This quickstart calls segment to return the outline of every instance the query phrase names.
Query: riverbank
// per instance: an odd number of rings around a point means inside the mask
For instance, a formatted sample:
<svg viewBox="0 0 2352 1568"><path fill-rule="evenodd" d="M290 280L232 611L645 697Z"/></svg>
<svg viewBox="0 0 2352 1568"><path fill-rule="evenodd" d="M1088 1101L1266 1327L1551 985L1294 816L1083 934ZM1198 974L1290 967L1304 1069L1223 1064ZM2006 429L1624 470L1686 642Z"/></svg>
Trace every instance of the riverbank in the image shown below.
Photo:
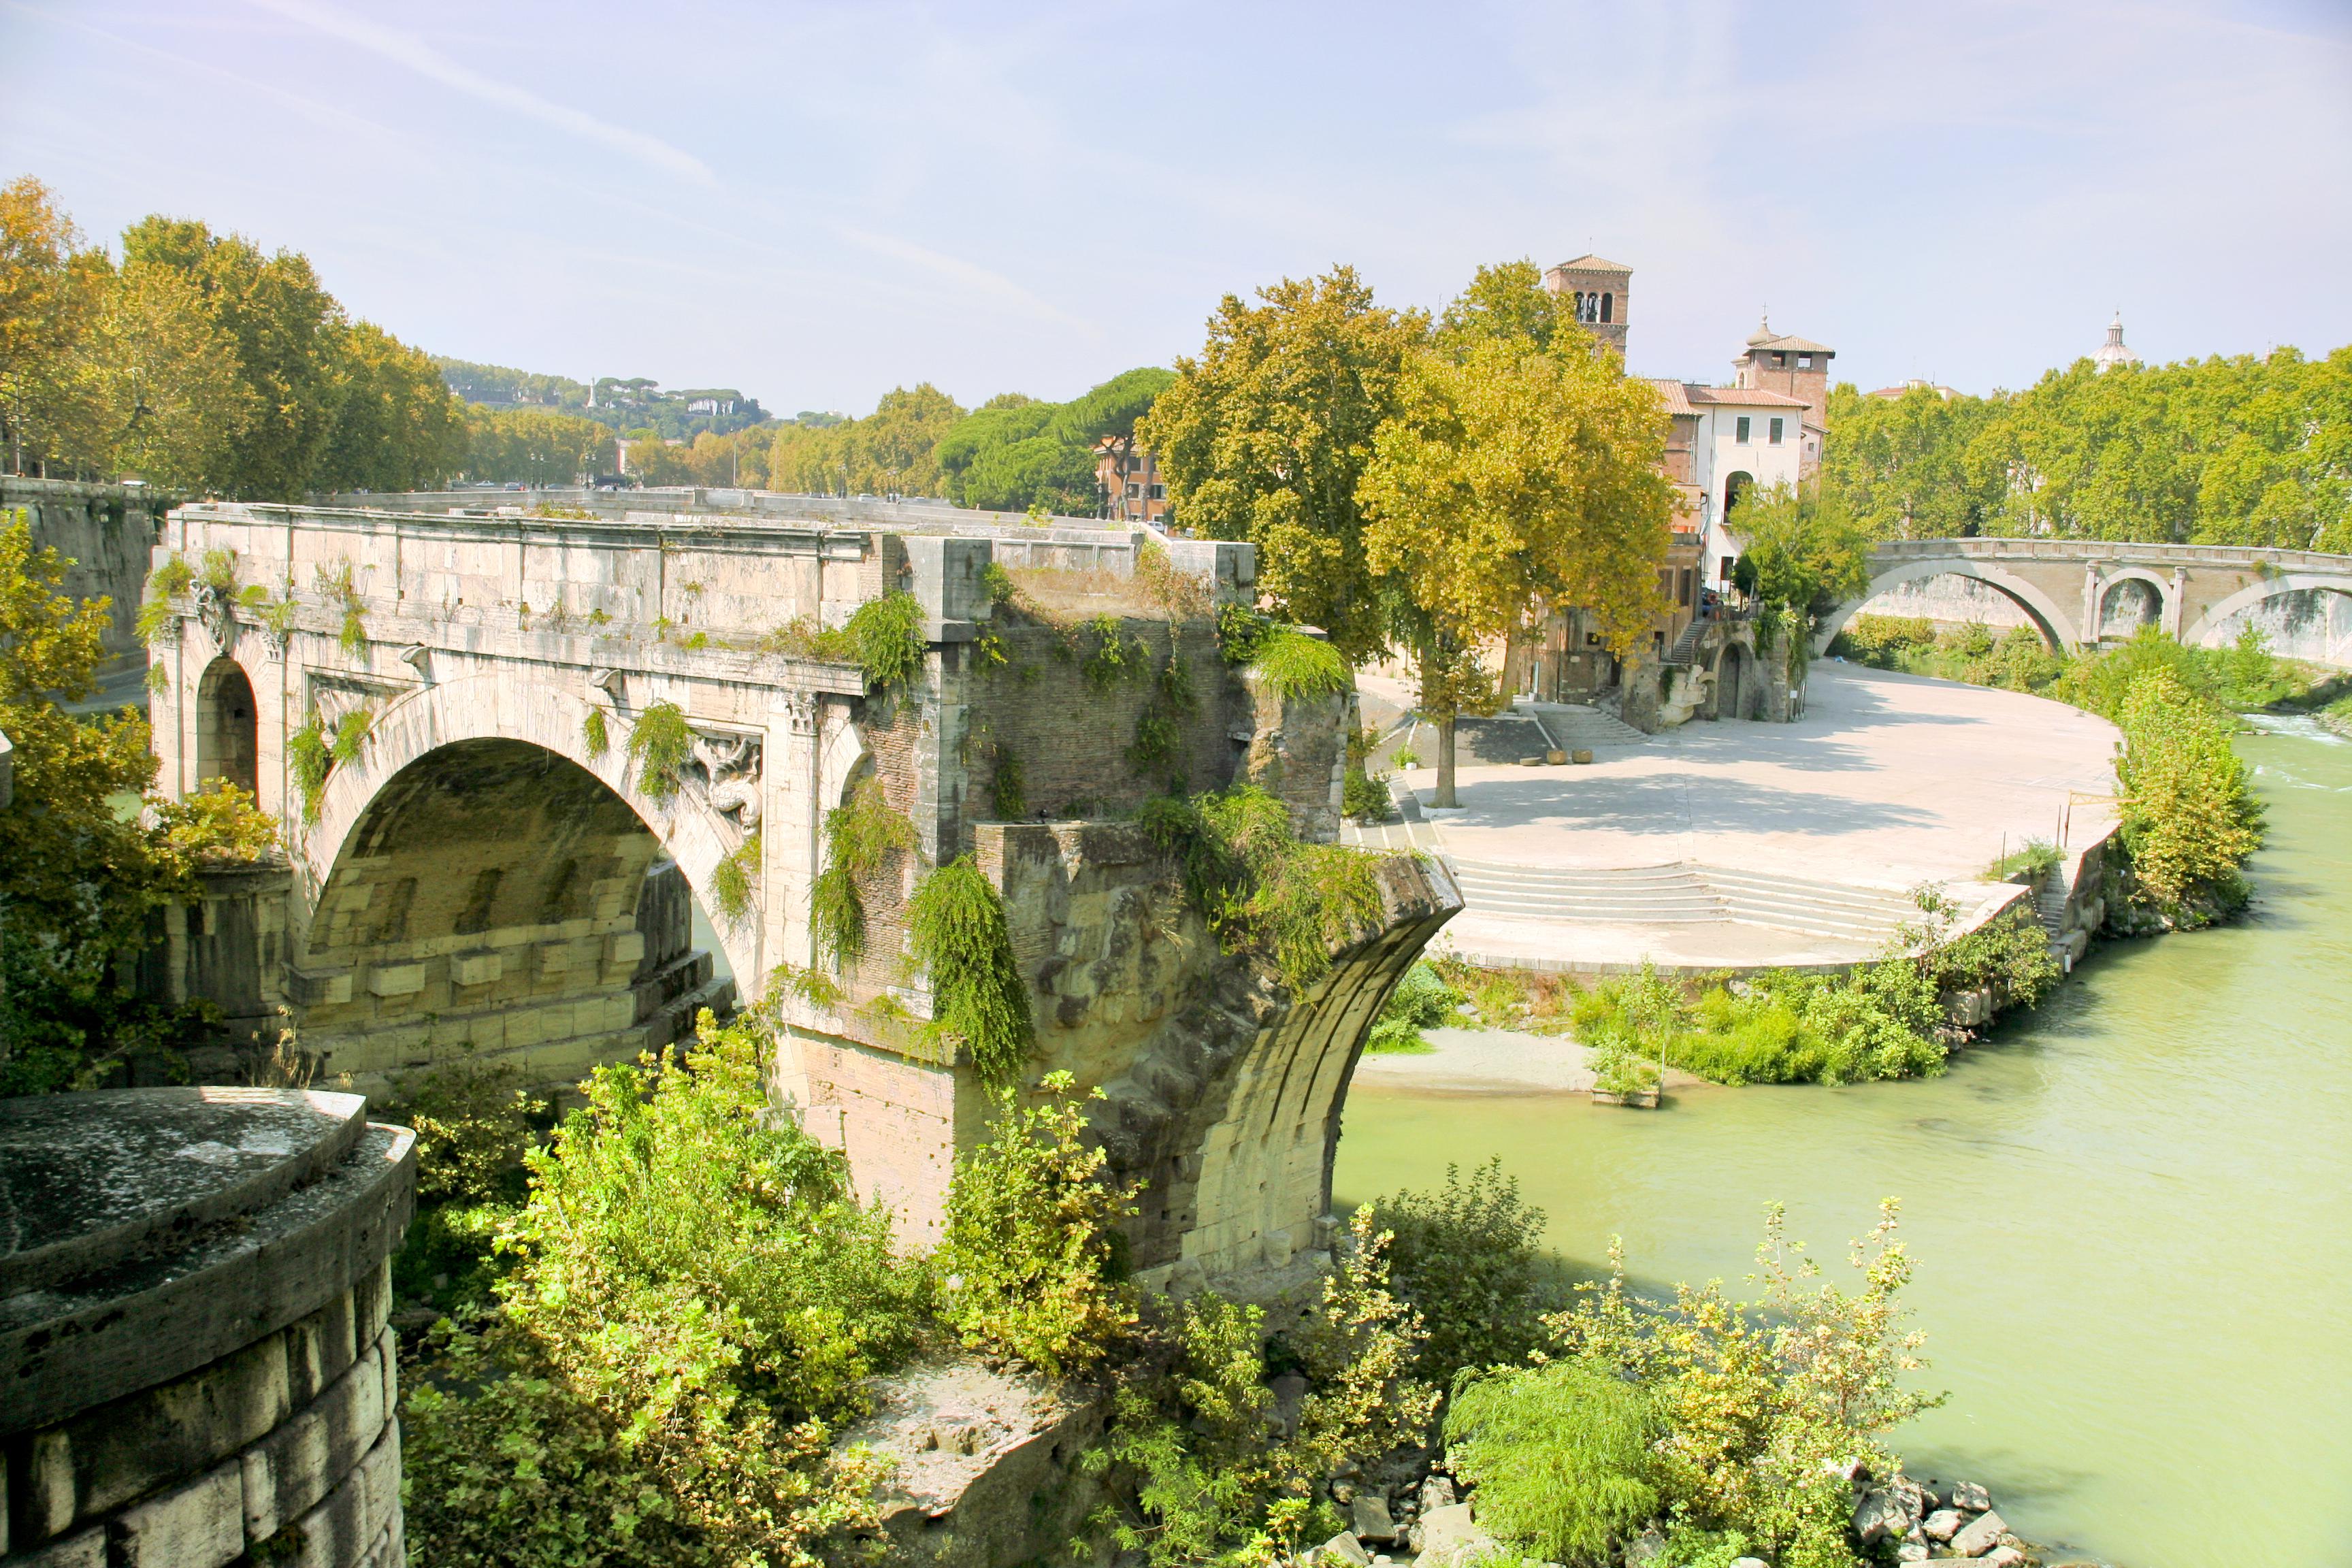
<svg viewBox="0 0 2352 1568"><path fill-rule="evenodd" d="M1544 1242L1580 1268L1597 1268L1618 1235L1641 1289L1747 1275L1759 1206L1785 1201L1791 1231L1826 1258L1890 1194L1899 1195L1916 1278L1906 1294L1929 1337L1924 1386L1952 1390L1951 1402L1896 1434L1911 1472L1981 1478L2021 1535L2143 1568L2232 1568L2248 1560L2338 1563L2352 1531L2352 1423L2336 1392L2352 1384L2352 1232L2341 1221L2342 1193L2352 1186L2352 747L2296 719L2239 741L2270 814L2271 841L2250 867L2257 901L2242 921L2207 931L2100 944L2041 1009L2002 1021L1940 1078L1885 1083L1675 1093L1671 1116L1633 1115L1524 1082L1474 1092L1445 1086L1447 1045L1425 1058L1369 1058L1349 1100L1333 1187L1343 1202L1436 1184L1449 1163L1469 1168L1495 1154L1549 1215Z"/></svg>
<svg viewBox="0 0 2352 1568"><path fill-rule="evenodd" d="M1517 1030L1441 1026L1422 1031L1431 1051L1364 1055L1352 1081L1445 1094L1590 1093L1597 1082L1587 1048L1565 1035L1544 1035ZM1688 1073L1670 1068L1664 1081L1669 1091L1717 1087Z"/></svg>

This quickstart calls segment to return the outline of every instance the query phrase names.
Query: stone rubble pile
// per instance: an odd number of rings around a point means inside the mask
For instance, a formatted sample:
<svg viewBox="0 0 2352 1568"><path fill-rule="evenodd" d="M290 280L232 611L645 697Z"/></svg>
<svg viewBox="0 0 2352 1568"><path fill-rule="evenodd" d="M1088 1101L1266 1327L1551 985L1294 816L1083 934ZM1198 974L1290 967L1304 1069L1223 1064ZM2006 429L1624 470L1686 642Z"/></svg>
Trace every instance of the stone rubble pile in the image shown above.
<svg viewBox="0 0 2352 1568"><path fill-rule="evenodd" d="M1475 1522L1475 1499L1459 1494L1454 1479L1423 1462L1393 1464L1368 1476L1350 1466L1329 1484L1329 1496L1349 1520L1349 1528L1300 1554L1299 1568L1467 1568L1509 1556L1503 1545ZM2011 1530L1981 1484L1915 1479L1899 1472L1881 1481L1858 1466L1846 1473L1853 1487L1853 1531L1861 1557L1873 1563L1967 1562L1973 1568L2033 1568L2043 1559ZM1663 1557L1666 1540L1654 1528L1626 1546L1621 1559L1626 1568L1643 1568ZM1745 1556L1731 1568L1775 1568L1768 1560ZM1528 1568L1557 1568L1530 1561Z"/></svg>

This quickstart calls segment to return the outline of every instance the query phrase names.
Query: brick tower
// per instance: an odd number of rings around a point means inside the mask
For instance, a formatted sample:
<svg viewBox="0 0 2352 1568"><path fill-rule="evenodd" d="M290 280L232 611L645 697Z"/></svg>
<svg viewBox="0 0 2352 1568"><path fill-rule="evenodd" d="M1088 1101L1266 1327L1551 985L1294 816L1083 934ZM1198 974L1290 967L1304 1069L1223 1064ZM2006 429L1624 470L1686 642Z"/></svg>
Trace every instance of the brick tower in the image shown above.
<svg viewBox="0 0 2352 1568"><path fill-rule="evenodd" d="M1627 345L1627 324L1631 268L1591 254L1547 268L1543 279L1546 289L1571 302L1575 320L1601 344L1624 356Z"/></svg>

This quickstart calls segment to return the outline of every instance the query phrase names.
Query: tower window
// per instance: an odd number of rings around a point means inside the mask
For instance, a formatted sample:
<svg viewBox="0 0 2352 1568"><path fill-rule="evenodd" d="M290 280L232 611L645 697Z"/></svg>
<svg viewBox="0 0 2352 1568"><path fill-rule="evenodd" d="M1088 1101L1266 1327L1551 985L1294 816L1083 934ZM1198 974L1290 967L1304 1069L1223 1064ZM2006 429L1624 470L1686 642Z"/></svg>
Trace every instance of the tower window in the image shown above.
<svg viewBox="0 0 2352 1568"><path fill-rule="evenodd" d="M1769 443L1774 445L1780 445L1783 442L1784 422L1783 417L1774 417L1769 420Z"/></svg>
<svg viewBox="0 0 2352 1568"><path fill-rule="evenodd" d="M1798 360L1798 366L1801 369L1809 369L1813 367L1813 356L1810 353L1800 353Z"/></svg>
<svg viewBox="0 0 2352 1568"><path fill-rule="evenodd" d="M1776 367L1786 367L1788 363L1788 355L1784 353L1775 353L1774 359Z"/></svg>
<svg viewBox="0 0 2352 1568"><path fill-rule="evenodd" d="M1737 444L1748 444L1751 437L1751 420L1749 416L1739 416L1736 419L1735 440Z"/></svg>
<svg viewBox="0 0 2352 1568"><path fill-rule="evenodd" d="M1600 321L1603 323L1611 323L1613 318L1613 294L1604 292L1601 296Z"/></svg>

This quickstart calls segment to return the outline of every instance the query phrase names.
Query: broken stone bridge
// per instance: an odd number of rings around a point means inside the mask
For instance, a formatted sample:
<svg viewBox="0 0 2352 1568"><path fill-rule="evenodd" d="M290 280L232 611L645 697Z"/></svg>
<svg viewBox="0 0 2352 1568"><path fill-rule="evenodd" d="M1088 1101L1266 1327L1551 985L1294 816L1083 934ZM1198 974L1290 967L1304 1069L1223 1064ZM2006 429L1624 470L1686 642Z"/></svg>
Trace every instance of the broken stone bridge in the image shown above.
<svg viewBox="0 0 2352 1568"><path fill-rule="evenodd" d="M1220 658L1214 608L1255 598L1253 549L1057 519L1044 526L923 504L699 491L534 496L534 512L480 509L478 495L364 498L339 506L185 505L169 515L154 559L185 561L196 577L149 657L159 788L184 795L223 777L252 791L283 827L286 864L218 873L146 962L157 988L220 1001L235 1032L266 1044L287 1010L325 1077L374 1090L460 1057L552 1084L687 1035L698 1008L762 998L778 966L825 966L810 918L812 886L826 864L825 818L868 779L913 828L913 846L861 882L868 951L838 965L839 1001L770 996L782 1026L775 1089L812 1133L845 1150L862 1191L898 1205L912 1241L933 1235L955 1154L982 1137L992 1103L969 1062L927 1048L928 984L902 958L905 905L921 871L969 854L1002 892L1037 1022L1033 1074L1064 1068L1107 1095L1095 1120L1118 1173L1148 1183L1130 1240L1146 1278L1305 1268L1325 1239L1338 1119L1362 1037L1391 983L1461 902L1442 867L1407 856L1380 865L1385 911L1307 995L1289 995L1261 965L1219 952L1166 858L1120 816L1177 778L1196 791L1250 780L1276 795L1307 837L1334 837L1353 696L1286 699ZM808 635L897 590L919 605L922 668L900 688L871 695L857 666L813 656ZM637 722L665 704L683 721L685 756L664 771L629 742ZM1110 637L1189 679L1110 679L1083 651ZM1173 757L1153 776L1130 760L1144 719L1174 724ZM692 939L696 905L716 931L716 956Z"/></svg>

